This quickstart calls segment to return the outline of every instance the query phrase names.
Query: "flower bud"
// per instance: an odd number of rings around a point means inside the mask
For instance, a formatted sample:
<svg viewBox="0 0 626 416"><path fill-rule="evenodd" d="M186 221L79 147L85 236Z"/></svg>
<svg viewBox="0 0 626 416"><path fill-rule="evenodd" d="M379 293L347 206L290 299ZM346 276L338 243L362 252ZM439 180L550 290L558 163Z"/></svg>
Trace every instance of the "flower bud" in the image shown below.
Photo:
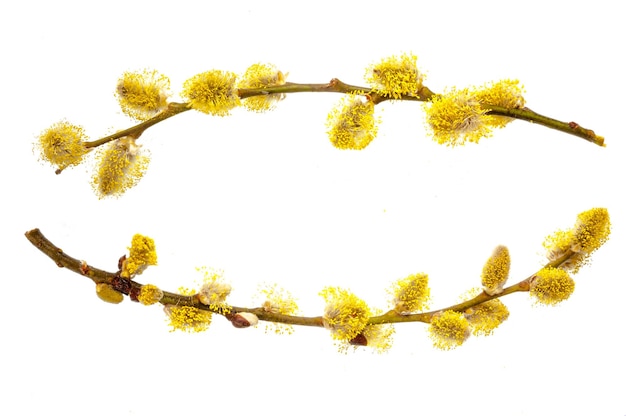
<svg viewBox="0 0 626 416"><path fill-rule="evenodd" d="M247 312L241 312L234 315L231 319L232 325L236 328L246 328L251 326L255 326L258 322L258 318L255 314Z"/></svg>
<svg viewBox="0 0 626 416"><path fill-rule="evenodd" d="M124 298L123 294L117 291L110 285L106 283L96 283L96 292L98 297L105 302L109 303L118 304L122 302Z"/></svg>

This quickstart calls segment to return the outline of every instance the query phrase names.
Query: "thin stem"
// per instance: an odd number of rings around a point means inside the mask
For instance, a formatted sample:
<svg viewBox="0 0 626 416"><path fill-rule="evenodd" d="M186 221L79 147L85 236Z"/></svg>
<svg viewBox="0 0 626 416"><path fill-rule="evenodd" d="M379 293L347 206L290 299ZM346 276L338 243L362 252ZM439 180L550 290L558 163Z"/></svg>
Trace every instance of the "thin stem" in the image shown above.
<svg viewBox="0 0 626 416"><path fill-rule="evenodd" d="M150 119L129 128L97 140L85 143L85 147L90 148L94 148L120 138L130 136L137 138L148 128L158 123L176 115L191 109L187 103L169 103L168 107L163 111Z"/></svg>
<svg viewBox="0 0 626 416"><path fill-rule="evenodd" d="M115 273L105 271L91 266L68 255L50 241L36 228L25 233L26 238L37 248L54 261L57 266L66 268L90 279L95 283L105 283L110 285L119 292L129 296L132 300L137 301L137 296L143 285L130 279L120 277L119 271ZM206 305L200 302L195 295L187 296L165 291L160 303L165 305L184 306L189 306L219 314L230 320L235 313L248 312L255 314L259 320L292 325L322 327L324 322L321 316L309 317L288 315L270 312L260 307L250 308L232 306L227 310L215 305ZM418 322L429 323L435 314L449 310L463 312L472 307L494 299L518 292L526 292L530 290L530 282L536 276L534 274L529 277L517 283L507 287L500 293L495 295L489 295L483 291L470 300L441 309L422 313L403 315L391 310L382 315L371 317L368 324L375 325L391 323ZM543 267L557 267L571 257L574 253L570 250L558 259L551 262Z"/></svg>
<svg viewBox="0 0 626 416"><path fill-rule="evenodd" d="M295 93L300 92L332 92L367 96L376 104L390 99L389 97L379 94L373 88L351 85L343 82L334 77L328 84L317 84L287 83L280 85L261 88L247 89L239 89L238 94L241 99L262 95ZM411 95L405 95L399 100L410 101L427 101L435 95L431 90L424 86L422 86L415 96Z"/></svg>
<svg viewBox="0 0 626 416"><path fill-rule="evenodd" d="M535 123L569 134L582 138L599 146L604 147L604 138L595 134L593 130L583 128L575 122L564 122L536 113L528 108L514 109L509 109L502 107L487 105L482 106L490 111L486 114L505 116L527 121L531 123Z"/></svg>

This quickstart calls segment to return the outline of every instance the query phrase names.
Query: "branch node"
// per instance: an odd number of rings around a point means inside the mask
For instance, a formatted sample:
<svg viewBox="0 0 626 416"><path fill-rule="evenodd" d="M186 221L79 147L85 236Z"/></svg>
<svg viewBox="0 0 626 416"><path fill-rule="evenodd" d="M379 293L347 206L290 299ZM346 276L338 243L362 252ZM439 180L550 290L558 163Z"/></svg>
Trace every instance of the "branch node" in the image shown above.
<svg viewBox="0 0 626 416"><path fill-rule="evenodd" d="M132 287L132 285L130 279L119 277L121 276L117 276L113 278L111 282L111 286L117 291L126 295L129 295L131 291Z"/></svg>

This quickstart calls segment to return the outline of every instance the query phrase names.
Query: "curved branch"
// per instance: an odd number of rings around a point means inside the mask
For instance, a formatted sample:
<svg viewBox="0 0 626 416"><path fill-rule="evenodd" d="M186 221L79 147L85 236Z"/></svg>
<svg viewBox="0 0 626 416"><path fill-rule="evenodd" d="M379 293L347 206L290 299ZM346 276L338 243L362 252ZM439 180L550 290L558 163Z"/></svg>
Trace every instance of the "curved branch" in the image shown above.
<svg viewBox="0 0 626 416"><path fill-rule="evenodd" d="M365 96L375 104L390 100L401 101L418 101L427 102L439 95L422 85L415 95L404 95L399 98L392 98L378 92L372 88L347 84L334 77L326 84L306 83L294 83L290 82L280 85L260 88L238 89L237 93L241 99L257 96L275 94L286 94L304 92L331 92L347 94L355 94ZM527 108L513 109L489 105L484 105L489 114L505 116L538 124L569 134L579 137L600 146L604 146L604 138L595 134L592 130L584 128L575 122L564 122L541 115ZM173 102L168 104L168 108L150 119L133 126L97 140L86 142L84 147L91 149L123 137L131 136L138 139L145 130L169 118L192 109L188 103L179 103ZM56 174L61 173L61 169L57 169Z"/></svg>
<svg viewBox="0 0 626 416"><path fill-rule="evenodd" d="M143 285L127 278L120 277L119 271L115 273L105 271L91 266L66 254L45 237L38 228L25 232L26 238L35 246L58 265L90 279L95 283L105 283L111 285L114 289L136 301L140 290ZM287 315L270 312L260 307L250 308L230 306L229 310L224 310L218 305L206 305L200 302L196 295L188 296L164 291L160 303L164 305L189 306L219 314L231 320L235 313L248 312L255 314L259 320L270 322L303 326L323 327L323 320L321 316L310 317ZM470 300L438 310L428 312L403 315L391 310L381 315L370 318L368 324L375 325L392 323L415 322L429 323L435 314L448 310L462 312L472 307L496 298L502 297L517 292L527 292L530 288L530 282L535 274L517 283L507 287L500 293L496 295L492 295L482 292ZM557 267L571 257L572 253L570 249L562 257L549 263L544 267Z"/></svg>

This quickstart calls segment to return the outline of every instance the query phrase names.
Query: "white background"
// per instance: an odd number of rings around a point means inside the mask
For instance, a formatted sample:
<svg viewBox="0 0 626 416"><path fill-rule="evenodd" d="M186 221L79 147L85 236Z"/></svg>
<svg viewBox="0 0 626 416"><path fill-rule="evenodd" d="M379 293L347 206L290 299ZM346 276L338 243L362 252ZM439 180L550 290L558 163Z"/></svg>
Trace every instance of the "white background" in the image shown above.
<svg viewBox="0 0 626 416"><path fill-rule="evenodd" d="M0 166L3 186L1 228L3 331L0 358L0 414L132 415L177 414L341 414L624 415L624 291L625 205L622 200L624 169L624 31L617 2L545 2L353 2L223 2L22 2L0 5L3 149ZM92 282L57 267L24 239L23 232L36 227L68 253L98 267L113 271L135 232L155 238L160 264L140 277L171 291L200 279L196 265L223 269L234 287L231 303L248 307L259 282L276 282L295 293L306 316L321 315L324 304L317 294L326 284L347 287L376 307L386 308L385 288L410 273L427 272L431 280L434 308L450 305L467 289L478 286L481 267L496 245L507 244L512 254L511 281L524 279L542 266L541 243L554 229L572 226L579 211L607 206L614 222L612 238L576 277L577 289L570 300L556 308L534 307L525 293L504 298L512 316L492 337L471 339L457 351L434 350L423 323L398 325L394 349L382 356L366 350L339 355L328 334L320 328L298 328L293 336L265 335L262 329L236 330L217 316L209 331L199 334L169 333L162 309L126 302L115 306L98 301ZM187 77L214 68L242 73L253 62L271 62L287 73L292 82L327 82L333 77L362 86L365 67L385 57L413 51L432 91L480 84L505 78L519 78L526 88L527 106L543 114L587 127L606 137L607 148L518 120L479 144L452 149L437 145L426 135L421 103L383 103L376 110L383 117L378 138L363 152L345 152L332 148L325 133L325 116L341 96L334 94L292 94L271 113L257 114L238 109L225 119L189 111L149 129L140 140L152 152L151 168L139 186L119 199L98 201L89 186L90 168L82 165L55 177L53 168L38 162L32 146L39 132L62 118L83 126L93 139L133 124L119 111L113 93L118 77L125 71L152 67L170 76L175 94Z"/></svg>

